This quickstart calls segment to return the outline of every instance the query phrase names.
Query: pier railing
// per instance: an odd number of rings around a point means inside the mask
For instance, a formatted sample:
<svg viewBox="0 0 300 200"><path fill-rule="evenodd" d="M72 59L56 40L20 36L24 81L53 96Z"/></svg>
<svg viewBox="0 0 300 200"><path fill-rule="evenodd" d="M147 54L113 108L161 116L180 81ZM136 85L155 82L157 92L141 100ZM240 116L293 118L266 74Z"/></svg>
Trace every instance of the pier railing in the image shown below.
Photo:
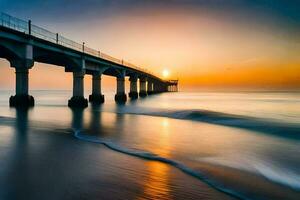
<svg viewBox="0 0 300 200"><path fill-rule="evenodd" d="M118 59L111 56L102 52L88 47L83 43L81 44L69 39L64 37L57 33L54 33L38 26L31 24L31 21L26 21L9 15L4 13L0 13L0 25L7 28L29 35L33 36L37 38L45 40L49 42L57 44L90 55L116 63L120 65L138 70L151 75L156 76L151 72L143 68L130 63L122 59Z"/></svg>

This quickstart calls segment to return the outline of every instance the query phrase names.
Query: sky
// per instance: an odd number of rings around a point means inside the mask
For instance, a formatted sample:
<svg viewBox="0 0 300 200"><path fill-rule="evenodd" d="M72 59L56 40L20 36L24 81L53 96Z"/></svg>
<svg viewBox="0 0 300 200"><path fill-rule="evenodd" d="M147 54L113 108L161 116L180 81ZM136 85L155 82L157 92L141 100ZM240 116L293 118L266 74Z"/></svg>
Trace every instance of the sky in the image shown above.
<svg viewBox="0 0 300 200"><path fill-rule="evenodd" d="M169 79L179 79L181 90L202 90L206 89L215 90L223 89L244 90L300 90L300 0L152 0L39 0L0 0L0 10L11 15L24 19L31 19L33 23L63 35L78 42L84 42L90 47L98 49L115 57L123 59L150 70L161 76L164 70L169 70ZM71 89L71 74L64 72L63 68L37 63L31 71L30 84L30 89ZM0 78L0 88L14 88L14 72L5 59L0 59L0 74L6 74ZM115 87L115 80L105 76L103 85L108 87ZM90 87L90 76L86 81L86 87Z"/></svg>

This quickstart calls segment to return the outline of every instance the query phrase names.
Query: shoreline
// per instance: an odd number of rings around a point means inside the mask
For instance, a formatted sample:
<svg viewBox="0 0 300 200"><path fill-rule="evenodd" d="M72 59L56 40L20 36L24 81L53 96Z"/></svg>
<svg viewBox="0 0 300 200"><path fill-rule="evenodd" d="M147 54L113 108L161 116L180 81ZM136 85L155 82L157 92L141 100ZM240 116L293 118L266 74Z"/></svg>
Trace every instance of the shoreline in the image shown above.
<svg viewBox="0 0 300 200"><path fill-rule="evenodd" d="M208 163L203 162L199 162L195 167L192 163L187 163L187 166L192 166L192 170L200 170L199 173L204 174L212 180L210 181L217 181L219 185L227 185L225 186L234 189L242 194L246 197L251 197L254 199L257 197L261 198L267 196L272 199L276 199L285 197L287 199L296 199L300 194L299 192L285 186L276 183L256 174L224 166L213 165ZM52 138L54 134L55 135L61 135L61 133L73 141L73 139L77 140L73 135L73 130L64 125L58 126L56 123L32 121L29 121L27 129L31 130L37 134L45 133L46 135L50 134ZM14 128L14 123L16 123L16 119L12 117L0 117L3 124L0 124L0 127L4 125L9 127ZM189 174L184 171L179 173L181 173L190 178L186 179L194 179L200 183L206 185L205 187L208 187L217 192L213 187L209 186L200 179ZM161 162L160 160L156 161L150 160L152 159L138 158L134 155L123 155L126 157L132 157L135 159L141 160L143 162ZM170 163L164 163L163 161L162 165L166 165L168 168L172 168L177 171L182 171L175 166L169 166ZM103 148L108 150L105 144L99 145L93 144L89 144L98 148ZM253 188L249 194L249 183L256 183L252 186ZM108 130L102 130L102 134L110 134ZM255 184L259 183L260 187L256 189ZM121 156L125 152L121 152ZM231 177L235 177L234 181ZM92 130L87 129L88 132ZM43 134L46 138L50 136L46 136ZM113 153L120 154L115 152ZM267 191L271 191L270 193ZM249 198L242 198L247 199Z"/></svg>
<svg viewBox="0 0 300 200"><path fill-rule="evenodd" d="M7 119L7 122L1 120L0 128L1 132L0 137L8 134L15 138L13 143L16 145L0 145L1 152L0 156L1 160L0 181L0 199L20 199L23 197L30 199L56 199L60 198L67 199L145 199L143 198L155 199L159 198L166 199L182 199L187 196L192 199L231 199L231 198L211 188L205 184L167 165L128 156L112 151L103 146L82 142L69 133L70 129L61 127L49 129L52 125L45 127L43 123L30 121L26 129L12 130L16 128L13 124L17 121L13 118ZM6 131L11 129L11 133ZM2 130L6 130L5 134Z"/></svg>

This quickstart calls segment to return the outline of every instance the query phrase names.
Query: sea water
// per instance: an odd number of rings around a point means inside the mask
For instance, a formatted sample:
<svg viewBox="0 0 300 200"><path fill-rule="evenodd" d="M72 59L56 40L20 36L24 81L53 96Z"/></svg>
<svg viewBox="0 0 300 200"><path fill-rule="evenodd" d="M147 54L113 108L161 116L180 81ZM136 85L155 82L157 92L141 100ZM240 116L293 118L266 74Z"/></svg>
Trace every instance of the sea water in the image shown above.
<svg viewBox="0 0 300 200"><path fill-rule="evenodd" d="M114 102L112 93L105 93L106 101L102 106L90 106L85 109L70 109L66 105L72 91L53 91L41 90L30 92L35 98L36 106L28 110L9 108L8 101L11 91L1 91L0 96L0 177L0 198L17 199L29 195L32 199L45 198L45 193L56 199L90 199L94 198L111 199L218 199L227 198L254 199L300 199L300 92L250 92L220 93L206 92L190 93L184 92L153 95L119 105Z"/></svg>

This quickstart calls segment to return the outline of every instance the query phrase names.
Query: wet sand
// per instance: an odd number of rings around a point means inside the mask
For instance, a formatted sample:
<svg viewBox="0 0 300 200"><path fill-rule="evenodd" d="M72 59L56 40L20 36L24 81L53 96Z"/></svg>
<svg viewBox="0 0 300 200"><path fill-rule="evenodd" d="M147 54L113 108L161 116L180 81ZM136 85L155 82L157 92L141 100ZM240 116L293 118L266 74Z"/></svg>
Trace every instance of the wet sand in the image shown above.
<svg viewBox="0 0 300 200"><path fill-rule="evenodd" d="M3 138L0 143L0 199L46 199L116 199L230 199L232 198L211 188L202 182L179 171L168 165L157 162L139 159L112 151L101 145L94 144L80 141L75 138L71 129L61 126L49 123L37 122L31 122L27 123L21 120L15 120L12 118L1 118L0 129L0 138Z"/></svg>

